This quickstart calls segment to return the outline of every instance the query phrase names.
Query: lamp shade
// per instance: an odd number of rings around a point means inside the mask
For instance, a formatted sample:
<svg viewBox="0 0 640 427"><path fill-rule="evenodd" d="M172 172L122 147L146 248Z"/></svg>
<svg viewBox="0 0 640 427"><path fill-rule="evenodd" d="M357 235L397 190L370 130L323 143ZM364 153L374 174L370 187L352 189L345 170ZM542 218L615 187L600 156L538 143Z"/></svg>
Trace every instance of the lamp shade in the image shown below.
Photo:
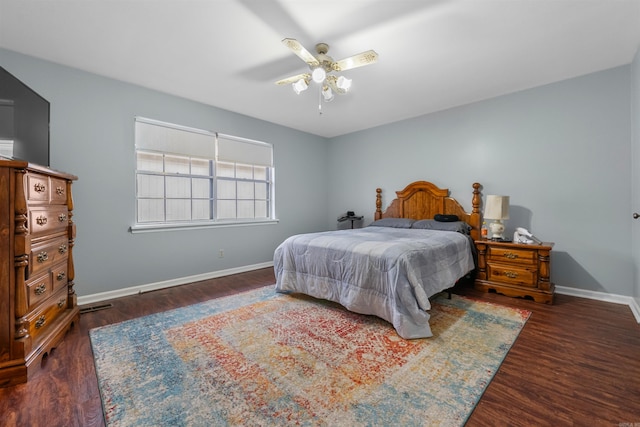
<svg viewBox="0 0 640 427"><path fill-rule="evenodd" d="M489 195L486 197L486 201L484 213L484 219L490 219L501 220L509 218L509 196Z"/></svg>

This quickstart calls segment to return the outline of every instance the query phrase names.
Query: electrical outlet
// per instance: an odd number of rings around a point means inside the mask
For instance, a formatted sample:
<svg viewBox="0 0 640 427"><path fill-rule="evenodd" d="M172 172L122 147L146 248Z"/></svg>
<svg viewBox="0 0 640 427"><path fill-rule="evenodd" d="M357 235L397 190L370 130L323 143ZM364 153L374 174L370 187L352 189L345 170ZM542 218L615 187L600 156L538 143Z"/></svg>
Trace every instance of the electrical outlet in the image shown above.
<svg viewBox="0 0 640 427"><path fill-rule="evenodd" d="M218 257L220 258L224 258L224 251L225 250L221 249L220 248Z"/></svg>

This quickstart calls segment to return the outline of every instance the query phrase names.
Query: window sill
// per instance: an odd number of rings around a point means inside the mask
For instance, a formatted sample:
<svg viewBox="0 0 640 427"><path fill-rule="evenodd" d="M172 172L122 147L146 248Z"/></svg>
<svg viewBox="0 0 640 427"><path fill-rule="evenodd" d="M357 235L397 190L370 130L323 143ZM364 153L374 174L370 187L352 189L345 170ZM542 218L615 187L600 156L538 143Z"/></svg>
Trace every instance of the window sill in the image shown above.
<svg viewBox="0 0 640 427"><path fill-rule="evenodd" d="M156 224L136 225L129 227L129 232L133 234L168 231L190 230L195 229L202 229L226 227L237 227L278 224L279 223L279 219L269 219L267 220L262 220L230 221L206 222L200 223L189 223L167 224Z"/></svg>

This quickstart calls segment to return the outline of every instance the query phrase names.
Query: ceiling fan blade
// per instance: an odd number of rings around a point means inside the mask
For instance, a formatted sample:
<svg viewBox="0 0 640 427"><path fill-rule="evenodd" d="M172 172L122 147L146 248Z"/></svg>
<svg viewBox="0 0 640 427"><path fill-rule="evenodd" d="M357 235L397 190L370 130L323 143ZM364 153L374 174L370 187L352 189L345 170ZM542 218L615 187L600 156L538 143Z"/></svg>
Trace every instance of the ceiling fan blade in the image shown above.
<svg viewBox="0 0 640 427"><path fill-rule="evenodd" d="M332 68L336 71L343 71L352 69L371 64L377 62L378 54L373 50L369 50L364 52L363 52L335 62Z"/></svg>
<svg viewBox="0 0 640 427"><path fill-rule="evenodd" d="M275 84L279 85L283 85L290 84L294 83L301 79L308 80L312 76L308 73L304 73L298 75L289 77L275 82Z"/></svg>
<svg viewBox="0 0 640 427"><path fill-rule="evenodd" d="M297 41L298 40L286 38L281 41L286 46L311 67L317 67L319 64L318 60Z"/></svg>

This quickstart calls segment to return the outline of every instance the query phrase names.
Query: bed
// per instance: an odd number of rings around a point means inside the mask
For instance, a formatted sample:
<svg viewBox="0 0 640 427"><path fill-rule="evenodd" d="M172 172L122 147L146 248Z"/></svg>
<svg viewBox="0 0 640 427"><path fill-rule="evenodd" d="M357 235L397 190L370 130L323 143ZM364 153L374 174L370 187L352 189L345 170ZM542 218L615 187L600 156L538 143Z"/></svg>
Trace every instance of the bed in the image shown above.
<svg viewBox="0 0 640 427"><path fill-rule="evenodd" d="M475 268L473 240L480 237L480 184L474 183L471 203L472 211L467 213L459 202L449 196L449 191L426 181L417 181L396 192L396 198L382 211L382 189L376 189L376 209L373 222L365 228L302 234L289 237L274 251L274 267L276 278L276 291L283 293L300 293L336 302L353 312L377 316L391 323L402 338L409 339L431 337L432 333L429 324L430 298L449 288Z"/></svg>

